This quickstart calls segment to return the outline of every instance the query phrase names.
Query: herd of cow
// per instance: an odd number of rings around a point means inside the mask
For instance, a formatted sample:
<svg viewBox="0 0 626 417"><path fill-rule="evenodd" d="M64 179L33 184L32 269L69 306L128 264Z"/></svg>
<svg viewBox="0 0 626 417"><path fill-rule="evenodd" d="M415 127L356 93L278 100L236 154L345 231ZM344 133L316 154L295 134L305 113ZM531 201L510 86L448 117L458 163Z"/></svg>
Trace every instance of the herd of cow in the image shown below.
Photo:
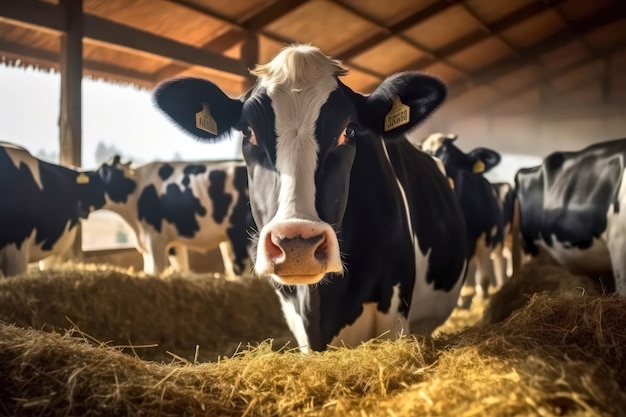
<svg viewBox="0 0 626 417"><path fill-rule="evenodd" d="M90 172L39 161L21 146L0 143L0 271L8 276L24 272L29 262L52 260L70 250L79 220L102 208L118 213L134 230L146 273L160 273L168 261L181 272L188 269L187 250L208 251L226 240L231 246L233 273L241 275L249 261L255 274L274 281L287 323L303 351L324 349L329 345L355 345L383 334L393 338L406 333L429 333L445 321L457 305L466 307L474 294L486 297L489 285L501 286L522 258L519 241L526 257L545 251L574 272L614 277L611 289L625 296L626 256L626 216L621 209L626 197L626 184L622 184L626 152L626 139L599 143L577 152L554 152L539 166L519 170L514 183L490 184L483 175L501 161L498 152L480 147L466 154L455 145L456 135L432 134L416 146L404 137L442 104L446 96L446 86L433 76L410 71L388 77L369 95L361 95L340 82L347 70L311 45L286 46L271 61L252 70L258 82L240 98L230 98L213 83L197 78L174 78L154 89L154 104L183 131L206 142L222 140L234 130L242 132L243 161L197 163L156 162L133 168L116 157Z"/></svg>

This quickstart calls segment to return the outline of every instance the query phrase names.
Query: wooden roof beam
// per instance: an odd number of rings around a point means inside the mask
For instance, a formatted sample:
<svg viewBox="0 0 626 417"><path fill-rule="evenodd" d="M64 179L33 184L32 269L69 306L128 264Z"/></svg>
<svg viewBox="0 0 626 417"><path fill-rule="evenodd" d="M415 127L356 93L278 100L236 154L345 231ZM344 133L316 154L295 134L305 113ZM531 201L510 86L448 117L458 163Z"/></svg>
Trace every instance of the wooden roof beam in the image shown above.
<svg viewBox="0 0 626 417"><path fill-rule="evenodd" d="M573 62L562 68L550 72L546 72L544 76L530 83L516 89L510 92L505 96L497 99L483 107L474 109L464 112L464 116L468 115L473 115L478 113L493 112L496 107L502 104L502 102L512 100L522 96L541 82L548 82L562 76L566 75L598 60L603 60L607 59L622 49L626 47L626 42L625 42L604 51L598 55L589 55ZM598 81L594 79L593 82Z"/></svg>
<svg viewBox="0 0 626 417"><path fill-rule="evenodd" d="M459 0L443 0L437 2L426 8L408 16L400 21L390 26L381 32L378 32L355 45L349 46L345 50L334 52L333 57L343 61L347 61L371 48L379 43L388 39L430 18L459 2ZM342 3L340 5L355 14L354 8L350 8ZM361 13L355 13L359 16L371 22L373 21ZM380 27L382 24L374 23Z"/></svg>
<svg viewBox="0 0 626 417"><path fill-rule="evenodd" d="M532 60L539 59L540 55L547 53L567 44L572 41L572 31L579 34L585 34L605 25L618 20L626 16L626 3L619 2L590 17L571 22L571 29L566 29L558 32L549 37L538 42L531 47L520 50L521 56L517 56L500 60L493 64L478 70L470 77L471 82L464 80L457 81L448 85L449 99L459 96L473 88L488 84L493 80L508 74L523 67L528 60Z"/></svg>
<svg viewBox="0 0 626 417"><path fill-rule="evenodd" d="M38 48L25 46L20 44L0 39L0 54L5 54L8 58L19 59L19 57L25 60L32 59L40 62L57 70L60 70L60 53ZM149 74L91 60L83 60L84 73L110 74L121 80L148 88L152 87L153 84Z"/></svg>
<svg viewBox="0 0 626 417"><path fill-rule="evenodd" d="M440 59L446 59L459 52L491 36L495 33L499 33L512 27L552 7L565 1L566 0L552 0L550 4L544 2L532 3L510 14L491 24L486 26L489 30L489 32L482 30L471 33L433 52L435 59L429 57L421 58L409 64L398 71L403 71L420 70L436 62ZM471 75L466 78L471 80ZM467 80L462 81L467 83Z"/></svg>
<svg viewBox="0 0 626 417"><path fill-rule="evenodd" d="M83 19L84 25L83 32L85 37L122 48L145 52L149 54L164 57L185 65L209 67L221 71L243 77L247 76L247 69L240 61L212 52L143 31L92 15L86 14ZM52 30L63 32L67 32L67 22L63 15L61 7L34 0L1 0L0 5L0 16L10 20L18 21Z"/></svg>
<svg viewBox="0 0 626 417"><path fill-rule="evenodd" d="M254 15L240 23L237 22L208 8L200 6L187 0L167 0L186 7L198 13L225 21L232 27L203 45L199 48L210 50L216 52L221 53L242 42L249 42L251 34L257 32L268 24L288 13L299 6L307 0L280 0L266 7ZM177 64L173 63L168 65L156 72L153 76L154 81L157 82L173 77L185 70L187 66Z"/></svg>

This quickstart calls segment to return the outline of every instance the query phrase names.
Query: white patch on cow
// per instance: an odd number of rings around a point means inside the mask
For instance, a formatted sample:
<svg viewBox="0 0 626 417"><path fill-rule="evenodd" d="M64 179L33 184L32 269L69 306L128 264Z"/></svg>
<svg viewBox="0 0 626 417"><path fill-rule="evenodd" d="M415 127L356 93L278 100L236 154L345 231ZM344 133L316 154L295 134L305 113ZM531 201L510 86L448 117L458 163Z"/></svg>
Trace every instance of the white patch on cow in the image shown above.
<svg viewBox="0 0 626 417"><path fill-rule="evenodd" d="M616 283L616 291L621 295L626 296L626 258L624 255L626 252L626 179L625 177L626 171L623 171L620 179L621 183L618 191L617 198L620 210L618 213L614 213L614 204L610 205L607 215L607 230L604 235L607 242L608 251L610 252L611 264Z"/></svg>
<svg viewBox="0 0 626 417"><path fill-rule="evenodd" d="M43 190L43 186L39 169L39 161L30 154L26 149L7 142L0 142L0 146L4 148L13 163L18 170L22 164L27 166L35 182L41 190Z"/></svg>
<svg viewBox="0 0 626 417"><path fill-rule="evenodd" d="M611 261L606 243L605 238L601 237L600 239L594 238L591 247L584 249L577 248L566 242L559 242L554 234L552 236L552 247L545 243L543 239L536 240L535 244L545 250L560 264L565 266L573 272L582 274L589 273L594 273L600 271L609 271L611 267Z"/></svg>
<svg viewBox="0 0 626 417"><path fill-rule="evenodd" d="M296 311L294 304L290 300L286 300L282 295L278 289L276 292L280 301L282 309L287 325L297 341L300 351L304 353L310 353L310 345L304 322L301 316ZM300 309L308 308L308 305L301 305ZM300 302L304 302L302 299Z"/></svg>
<svg viewBox="0 0 626 417"><path fill-rule="evenodd" d="M284 49L269 63L258 70L261 86L265 87L268 95L271 99L275 115L276 151L276 167L280 180L277 212L272 220L261 229L259 241L264 242L274 225L297 221L302 228L308 225L318 233L323 227L326 231L329 258L327 263L326 272L343 272L337 239L331 227L320 220L315 205L315 173L319 149L315 134L316 123L319 117L321 107L325 104L329 96L338 86L335 76L338 71L338 63L326 57L315 47L301 45L291 48ZM273 273L273 265L264 245L259 245L255 267L258 274L267 275Z"/></svg>
<svg viewBox="0 0 626 417"><path fill-rule="evenodd" d="M422 151L432 154L434 154L442 147L446 140L456 140L456 135L451 134L445 135L439 132L430 134L426 139L421 142L421 147Z"/></svg>
<svg viewBox="0 0 626 417"><path fill-rule="evenodd" d="M348 325L341 329L338 335L333 338L330 344L332 346L342 346L355 347L364 342L374 338L395 339L406 333L408 329L406 320L402 315L399 310L401 304L400 289L400 284L393 286L393 293L391 297L389 310L385 312L378 310L377 303L373 302L363 304L361 313L354 323Z"/></svg>

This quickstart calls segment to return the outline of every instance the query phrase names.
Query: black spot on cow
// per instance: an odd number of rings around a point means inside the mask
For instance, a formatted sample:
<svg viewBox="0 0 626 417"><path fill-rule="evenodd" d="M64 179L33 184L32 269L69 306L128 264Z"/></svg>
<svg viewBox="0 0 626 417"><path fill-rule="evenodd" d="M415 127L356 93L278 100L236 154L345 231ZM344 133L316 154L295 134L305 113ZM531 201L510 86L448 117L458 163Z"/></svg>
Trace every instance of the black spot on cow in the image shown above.
<svg viewBox="0 0 626 417"><path fill-rule="evenodd" d="M212 216L216 223L221 224L227 214L233 199L232 195L225 192L225 188L226 172L222 170L214 170L209 173L209 178L210 184L208 189L208 193L211 200L211 205L213 208Z"/></svg>
<svg viewBox="0 0 626 417"><path fill-rule="evenodd" d="M234 269L236 274L241 274L245 265L245 261L250 255L250 248L252 244L250 240L250 236L255 225L249 205L248 178L246 166L238 166L235 170L233 185L238 194L233 210L230 217L230 225L226 232L232 246L234 254Z"/></svg>
<svg viewBox="0 0 626 417"><path fill-rule="evenodd" d="M206 172L207 168L205 165L193 164L189 164L191 165L186 166L183 171L184 176L182 180L182 185L186 187L189 185L190 181L190 176L193 175L198 175L202 174Z"/></svg>
<svg viewBox="0 0 626 417"><path fill-rule="evenodd" d="M174 172L174 168L170 165L168 164L164 164L159 168L158 173L159 177L164 181L168 179L173 173Z"/></svg>
<svg viewBox="0 0 626 417"><path fill-rule="evenodd" d="M190 238L193 237L200 227L196 219L196 215L202 216L206 215L206 209L201 205L200 201L193 194L191 189L187 188L181 191L180 187L176 184L170 184L166 187L164 195L159 196L154 185L149 185L142 191L138 201L138 217L154 227L159 234L162 230L162 222L165 221L175 226L179 235Z"/></svg>

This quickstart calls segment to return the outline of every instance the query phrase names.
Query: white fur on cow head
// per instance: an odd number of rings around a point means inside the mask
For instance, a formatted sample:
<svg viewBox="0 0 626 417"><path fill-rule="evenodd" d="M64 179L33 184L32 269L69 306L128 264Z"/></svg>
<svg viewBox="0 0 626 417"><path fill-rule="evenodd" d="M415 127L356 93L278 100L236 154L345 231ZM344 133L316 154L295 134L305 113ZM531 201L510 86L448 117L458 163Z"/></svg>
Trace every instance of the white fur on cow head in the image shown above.
<svg viewBox="0 0 626 417"><path fill-rule="evenodd" d="M330 95L338 86L336 76L345 74L346 70L338 62L326 56L317 48L307 45L297 45L291 48L284 49L267 64L257 66L252 73L259 77L259 85L265 88L271 101L275 116L276 150L276 167L280 180L279 184L278 209L273 219L261 229L260 242L268 238L264 235L273 230L277 224L302 220L317 223L315 230L319 232L319 227L322 222L316 210L315 199L316 194L315 179L319 147L315 132L320 110L327 101ZM343 268L339 254L338 242L334 233L325 233L330 254L326 272L342 272ZM264 254L262 244L255 269L262 274L272 270L270 263L271 257ZM328 230L332 232L329 225L324 225Z"/></svg>
<svg viewBox="0 0 626 417"><path fill-rule="evenodd" d="M430 134L426 139L424 139L421 143L420 147L422 151L432 154L434 154L443 146L446 141L453 142L459 137L455 134L444 134L440 132Z"/></svg>

